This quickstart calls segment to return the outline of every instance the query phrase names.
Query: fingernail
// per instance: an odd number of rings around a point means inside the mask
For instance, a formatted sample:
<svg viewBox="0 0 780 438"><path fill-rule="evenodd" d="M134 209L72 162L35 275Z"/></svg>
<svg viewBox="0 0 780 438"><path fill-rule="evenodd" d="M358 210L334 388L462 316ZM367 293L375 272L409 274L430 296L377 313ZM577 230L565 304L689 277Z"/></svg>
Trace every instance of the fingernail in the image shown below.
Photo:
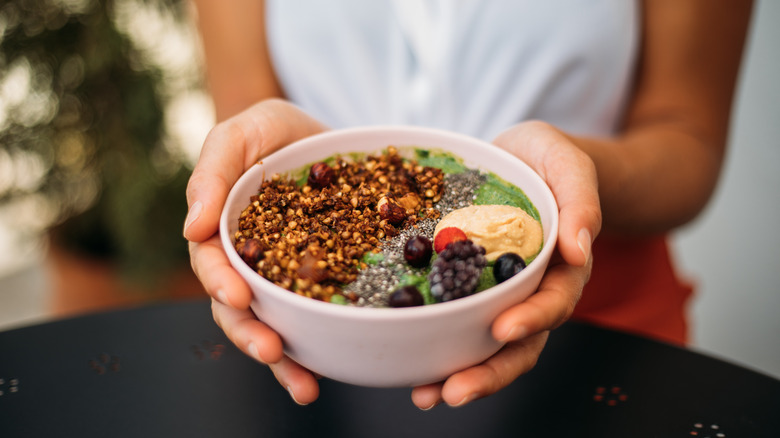
<svg viewBox="0 0 780 438"><path fill-rule="evenodd" d="M590 232L586 228L582 228L578 233L577 238L577 242L578 246L585 257L585 265L590 258L592 241Z"/></svg>
<svg viewBox="0 0 780 438"><path fill-rule="evenodd" d="M304 406L308 405L306 403L302 403L297 400L290 386L286 386L286 388L290 396L294 402L300 406Z"/></svg>
<svg viewBox="0 0 780 438"><path fill-rule="evenodd" d="M523 326L513 326L503 338L498 341L503 342L514 341L526 337L527 333L527 328Z"/></svg>
<svg viewBox="0 0 780 438"><path fill-rule="evenodd" d="M230 304L228 300L227 296L223 289L219 289L221 290L217 290L216 295L217 300L221 303L229 306Z"/></svg>
<svg viewBox="0 0 780 438"><path fill-rule="evenodd" d="M255 343L254 342L250 342L247 347L247 350L250 355L251 356L256 360L260 362L263 362L259 355L259 352L257 347Z"/></svg>
<svg viewBox="0 0 780 438"><path fill-rule="evenodd" d="M440 404L441 400L438 400L434 402L434 403L427 407L421 408L419 409L423 411L428 411L432 409Z"/></svg>
<svg viewBox="0 0 780 438"><path fill-rule="evenodd" d="M454 407L459 407L471 402L472 401L478 398L478 394L474 393L467 395L457 403L451 406Z"/></svg>
<svg viewBox="0 0 780 438"><path fill-rule="evenodd" d="M185 221L183 233L186 238L189 226L199 218L201 214L203 209L203 204L199 201L195 201L192 205L189 210Z"/></svg>

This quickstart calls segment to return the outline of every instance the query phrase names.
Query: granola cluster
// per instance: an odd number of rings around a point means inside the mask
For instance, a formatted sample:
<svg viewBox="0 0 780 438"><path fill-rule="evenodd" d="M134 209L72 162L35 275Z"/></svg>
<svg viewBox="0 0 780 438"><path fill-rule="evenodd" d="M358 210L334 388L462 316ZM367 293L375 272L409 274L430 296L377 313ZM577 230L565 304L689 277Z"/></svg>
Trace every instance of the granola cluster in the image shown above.
<svg viewBox="0 0 780 438"><path fill-rule="evenodd" d="M317 163L311 166L306 183L299 187L293 179L276 174L263 183L239 218L239 228L234 237L236 249L247 264L273 283L307 297L328 301L335 295L342 295L352 302L358 298L352 293L343 294L342 287L356 279L359 270L366 267L362 260L367 252L378 252L382 239L394 237L401 230L427 218L438 219L441 213L433 207L442 197L444 176L441 169L419 166L416 162L403 159L391 145L384 153L370 156L362 160L347 161L337 156L332 163Z"/></svg>

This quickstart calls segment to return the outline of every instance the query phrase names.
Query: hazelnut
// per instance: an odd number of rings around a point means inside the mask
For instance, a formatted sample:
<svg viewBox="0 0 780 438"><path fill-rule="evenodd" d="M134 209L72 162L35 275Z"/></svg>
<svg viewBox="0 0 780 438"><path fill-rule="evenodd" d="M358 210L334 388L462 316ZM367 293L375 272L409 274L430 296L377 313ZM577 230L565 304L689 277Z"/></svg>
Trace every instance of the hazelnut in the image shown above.
<svg viewBox="0 0 780 438"><path fill-rule="evenodd" d="M381 218L394 225L400 225L406 218L406 209L401 206L394 200L383 196L377 203L377 210Z"/></svg>
<svg viewBox="0 0 780 438"><path fill-rule="evenodd" d="M264 252L267 248L263 242L257 239L249 239L241 243L237 244L237 251L240 256L250 267L255 268L258 262L264 258Z"/></svg>
<svg viewBox="0 0 780 438"><path fill-rule="evenodd" d="M335 180L335 174L333 169L327 164L323 162L318 162L311 166L308 180L308 184L312 186L321 188L329 186Z"/></svg>
<svg viewBox="0 0 780 438"><path fill-rule="evenodd" d="M411 192L401 197L398 201L399 205L406 210L414 210L418 207L420 203L420 199L416 193Z"/></svg>

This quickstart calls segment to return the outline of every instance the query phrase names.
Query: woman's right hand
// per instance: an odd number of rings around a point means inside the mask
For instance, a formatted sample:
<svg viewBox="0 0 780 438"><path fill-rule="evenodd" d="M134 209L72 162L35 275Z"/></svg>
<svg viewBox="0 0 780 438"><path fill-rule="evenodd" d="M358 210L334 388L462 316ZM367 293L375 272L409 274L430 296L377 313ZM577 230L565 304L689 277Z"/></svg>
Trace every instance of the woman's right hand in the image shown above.
<svg viewBox="0 0 780 438"><path fill-rule="evenodd" d="M232 267L220 242L218 231L219 219L229 191L241 175L261 158L295 141L323 131L327 128L290 103L276 98L260 102L235 116L216 125L209 133L203 145L200 156L189 181L186 194L189 209L182 234L188 240L192 268L207 292L211 296L214 319L233 343L245 353L259 361L270 365L276 377L298 403L307 404L318 397L318 386L314 375L283 355L282 340L274 331L257 319L249 308L252 296L249 286Z"/></svg>

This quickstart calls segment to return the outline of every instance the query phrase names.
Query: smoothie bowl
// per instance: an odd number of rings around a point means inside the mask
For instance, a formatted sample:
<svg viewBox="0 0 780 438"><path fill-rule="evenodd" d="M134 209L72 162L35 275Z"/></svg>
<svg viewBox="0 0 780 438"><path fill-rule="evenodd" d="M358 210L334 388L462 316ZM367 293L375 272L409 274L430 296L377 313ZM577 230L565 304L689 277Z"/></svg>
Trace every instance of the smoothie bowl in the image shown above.
<svg viewBox="0 0 780 438"><path fill-rule="evenodd" d="M426 128L387 126L330 131L289 145L250 168L231 189L220 222L221 240L232 264L255 293L251 306L256 316L280 334L288 356L317 374L347 383L378 387L414 386L434 382L488 358L503 346L489 335L492 322L499 313L535 292L553 252L557 236L558 210L553 195L542 179L522 161L491 144L459 134Z"/></svg>

